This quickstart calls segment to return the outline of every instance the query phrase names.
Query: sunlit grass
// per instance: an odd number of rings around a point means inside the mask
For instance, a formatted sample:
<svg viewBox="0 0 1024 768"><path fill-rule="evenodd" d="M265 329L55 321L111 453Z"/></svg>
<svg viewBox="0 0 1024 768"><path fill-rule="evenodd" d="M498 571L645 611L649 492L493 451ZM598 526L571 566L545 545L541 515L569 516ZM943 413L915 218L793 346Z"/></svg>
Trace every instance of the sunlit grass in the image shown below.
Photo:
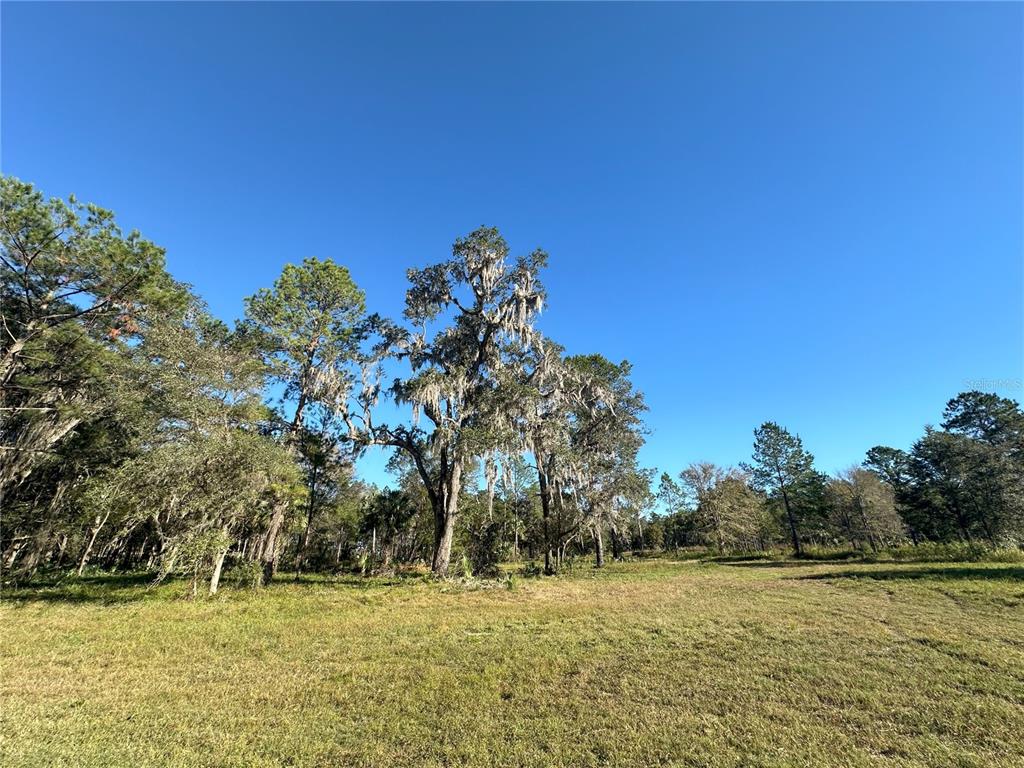
<svg viewBox="0 0 1024 768"><path fill-rule="evenodd" d="M4 766L435 766L448 765L685 766L1020 766L1024 760L1024 566L1008 564L703 563L645 560L596 570L580 565L569 578L513 580L510 586L436 584L419 578L282 581L266 591L226 590L213 600L184 601L181 582L147 590L146 581L124 577L65 582L7 593L0 611L3 633L0 675L0 760Z"/></svg>

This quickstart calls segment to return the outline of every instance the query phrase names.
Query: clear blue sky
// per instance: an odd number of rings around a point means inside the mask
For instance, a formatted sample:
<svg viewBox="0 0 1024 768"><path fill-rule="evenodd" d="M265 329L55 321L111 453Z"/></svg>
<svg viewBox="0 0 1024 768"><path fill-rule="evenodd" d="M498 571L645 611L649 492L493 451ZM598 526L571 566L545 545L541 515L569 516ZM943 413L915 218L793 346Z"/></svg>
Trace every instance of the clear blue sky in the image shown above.
<svg viewBox="0 0 1024 768"><path fill-rule="evenodd" d="M284 263L315 254L347 264L376 312L400 313L407 267L446 258L453 238L482 224L499 226L517 253L542 245L551 255L543 330L571 350L629 359L651 407L644 463L674 472L697 458L732 464L749 457L753 427L770 418L798 432L826 472L857 462L874 443L908 446L950 397L979 379L1020 400L1022 371L1023 5L1017 4L366 5L2 4L2 171L35 182L49 195L75 194L115 210L121 222L166 247L171 272L193 284L225 320L240 316L243 297L272 282ZM383 461L371 458L364 470L378 481Z"/></svg>

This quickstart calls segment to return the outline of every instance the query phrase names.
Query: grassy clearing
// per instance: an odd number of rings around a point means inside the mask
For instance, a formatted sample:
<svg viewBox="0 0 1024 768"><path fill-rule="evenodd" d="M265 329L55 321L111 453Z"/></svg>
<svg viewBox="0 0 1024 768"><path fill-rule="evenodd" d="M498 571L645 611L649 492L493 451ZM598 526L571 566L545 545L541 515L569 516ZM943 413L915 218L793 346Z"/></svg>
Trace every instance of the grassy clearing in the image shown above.
<svg viewBox="0 0 1024 768"><path fill-rule="evenodd" d="M109 578L8 593L0 610L3 634L0 668L0 764L7 766L599 766L912 766L1020 766L1024 760L1024 566L1008 564L873 564L774 562L699 563L651 560L578 571L570 578L519 581L515 589L472 589L408 579L389 584L355 579L277 584L265 592L227 591L213 600L181 601L181 583L148 590L139 580Z"/></svg>

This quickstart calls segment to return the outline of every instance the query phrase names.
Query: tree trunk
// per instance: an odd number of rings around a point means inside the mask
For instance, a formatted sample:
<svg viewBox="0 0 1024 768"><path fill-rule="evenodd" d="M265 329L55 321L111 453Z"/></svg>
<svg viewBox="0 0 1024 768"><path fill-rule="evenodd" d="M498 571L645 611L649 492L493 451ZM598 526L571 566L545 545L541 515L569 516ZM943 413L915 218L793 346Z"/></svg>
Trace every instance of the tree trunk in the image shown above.
<svg viewBox="0 0 1024 768"><path fill-rule="evenodd" d="M101 519L98 515L91 530L91 535L86 547L83 552L77 572L80 578L83 574L97 537L100 531L109 518L110 513L109 509Z"/></svg>
<svg viewBox="0 0 1024 768"><path fill-rule="evenodd" d="M610 530L613 554L613 559L617 561L622 561L622 544L617 527L613 524Z"/></svg>
<svg viewBox="0 0 1024 768"><path fill-rule="evenodd" d="M295 579L298 580L307 559L311 540L312 529L315 507L315 498L318 469L318 465L314 464L311 476L309 498L307 508L307 513L306 524L300 551L297 558Z"/></svg>
<svg viewBox="0 0 1024 768"><path fill-rule="evenodd" d="M784 506L790 530L795 557L802 557L802 552L801 545L797 530L795 518L792 512L789 500L784 486L780 486L781 491L783 498Z"/></svg>
<svg viewBox="0 0 1024 768"><path fill-rule="evenodd" d="M449 569L454 528L454 519L448 514L442 514L435 531L435 543L432 561L432 571L435 576L442 578L447 578Z"/></svg>
<svg viewBox="0 0 1024 768"><path fill-rule="evenodd" d="M443 486L443 491L435 508L434 550L432 560L432 571L436 577L447 578L449 569L455 521L457 515L459 495L461 488L461 457L454 456L451 463L448 480Z"/></svg>
<svg viewBox="0 0 1024 768"><path fill-rule="evenodd" d="M224 561L230 545L229 542L215 555L213 571L211 577L209 591L210 596L215 595L218 589ZM227 536L227 527L223 531Z"/></svg>
<svg viewBox="0 0 1024 768"><path fill-rule="evenodd" d="M56 567L60 567L63 563L65 556L67 553L68 538L67 534L61 533L58 538L57 550L55 564Z"/></svg>
<svg viewBox="0 0 1024 768"><path fill-rule="evenodd" d="M594 526L593 534L595 543L595 547L596 553L595 558L595 563L596 567L600 568L604 566L604 551L603 536L600 524Z"/></svg>
<svg viewBox="0 0 1024 768"><path fill-rule="evenodd" d="M274 507L262 554L263 570L263 577L262 581L264 586L269 585L277 571L278 559L278 548L277 541L286 516L287 503L279 500Z"/></svg>
<svg viewBox="0 0 1024 768"><path fill-rule="evenodd" d="M550 487L544 465L539 453L535 451L534 456L538 474L539 493L542 510L542 530L544 541L544 575L551 575L555 574L555 566L553 557L550 530L551 504L550 493Z"/></svg>

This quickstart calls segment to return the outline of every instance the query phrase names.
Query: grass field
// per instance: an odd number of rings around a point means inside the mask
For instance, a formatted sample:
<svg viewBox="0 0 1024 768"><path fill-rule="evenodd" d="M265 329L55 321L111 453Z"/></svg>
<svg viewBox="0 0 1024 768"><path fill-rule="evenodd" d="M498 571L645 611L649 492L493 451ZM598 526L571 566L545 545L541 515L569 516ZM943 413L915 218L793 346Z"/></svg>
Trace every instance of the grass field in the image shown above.
<svg viewBox="0 0 1024 768"><path fill-rule="evenodd" d="M512 589L437 584L413 579L392 583L351 579L276 584L265 592L227 590L213 600L180 601L181 583L150 590L138 579L107 577L7 593L0 609L0 751L2 766L657 766L1024 766L1024 567L1019 565L877 564L766 562L707 563L651 560L612 565L601 573L585 567L565 578L518 580Z"/></svg>

